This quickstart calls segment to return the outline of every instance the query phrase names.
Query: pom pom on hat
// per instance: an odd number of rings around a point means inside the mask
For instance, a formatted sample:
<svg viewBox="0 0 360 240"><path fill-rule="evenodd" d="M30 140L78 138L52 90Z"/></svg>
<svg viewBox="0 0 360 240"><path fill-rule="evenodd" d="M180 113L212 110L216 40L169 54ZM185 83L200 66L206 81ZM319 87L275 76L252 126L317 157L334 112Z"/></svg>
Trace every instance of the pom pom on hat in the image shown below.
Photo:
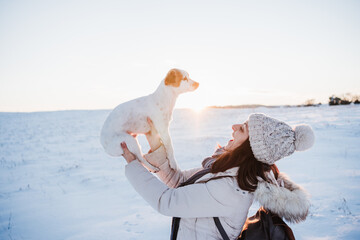
<svg viewBox="0 0 360 240"><path fill-rule="evenodd" d="M304 151L312 147L314 143L315 138L314 133L310 126L305 124L301 124L303 125L299 125L295 126L294 130L295 134L295 147L296 151Z"/></svg>

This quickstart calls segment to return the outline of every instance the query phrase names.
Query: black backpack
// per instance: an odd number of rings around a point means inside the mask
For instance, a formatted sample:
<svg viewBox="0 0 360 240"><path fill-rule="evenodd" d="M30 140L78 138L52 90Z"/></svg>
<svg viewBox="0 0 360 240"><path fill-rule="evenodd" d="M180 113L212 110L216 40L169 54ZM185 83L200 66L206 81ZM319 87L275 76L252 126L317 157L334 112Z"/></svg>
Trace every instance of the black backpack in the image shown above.
<svg viewBox="0 0 360 240"><path fill-rule="evenodd" d="M242 230L239 240L256 240L260 239L265 240L296 240L291 229L278 215L271 212L261 207L256 213L256 214L248 218L245 223Z"/></svg>
<svg viewBox="0 0 360 240"><path fill-rule="evenodd" d="M254 216L248 218L245 223L242 231L238 239L239 240L295 240L293 233L290 227L277 215L268 211L261 207ZM195 181L211 171L209 168L200 171L195 174L190 178L186 181L177 187L180 187L195 183ZM173 217L172 222L171 235L170 240L176 240L179 228L181 218ZM214 221L217 228L222 236L223 240L230 240L226 232L222 226L220 221L218 217L213 217Z"/></svg>

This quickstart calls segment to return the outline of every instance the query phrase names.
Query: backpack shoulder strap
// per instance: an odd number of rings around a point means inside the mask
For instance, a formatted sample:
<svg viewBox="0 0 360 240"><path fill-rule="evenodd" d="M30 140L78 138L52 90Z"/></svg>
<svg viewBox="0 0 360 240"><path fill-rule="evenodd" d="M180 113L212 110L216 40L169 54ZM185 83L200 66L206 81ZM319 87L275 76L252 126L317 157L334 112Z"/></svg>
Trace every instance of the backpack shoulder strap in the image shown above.
<svg viewBox="0 0 360 240"><path fill-rule="evenodd" d="M224 240L230 240L220 221L218 217L213 217L215 224L221 235L223 239Z"/></svg>
<svg viewBox="0 0 360 240"><path fill-rule="evenodd" d="M182 187L187 185L195 183L196 181L197 180L203 176L208 173L210 173L210 168L206 168L206 169L201 170L192 176L186 181L180 184L178 187ZM179 226L181 218L177 217L173 217L172 220L171 235L170 239L172 240L176 240L179 228Z"/></svg>
<svg viewBox="0 0 360 240"><path fill-rule="evenodd" d="M180 186L177 187L181 187L195 183L196 181L208 173L210 173L211 168L205 168L207 169L203 169L197 172L193 175L186 181L178 185Z"/></svg>
<svg viewBox="0 0 360 240"><path fill-rule="evenodd" d="M210 168L206 168L206 169L201 170L193 175L188 180L183 183L182 183L177 187L181 187L195 183L195 182L203 176L208 173L210 173ZM179 228L179 226L181 218L175 217L173 217L172 221L171 238L169 239L174 240L176 240ZM230 240L220 221L218 217L213 217L215 224L221 235L223 239L224 240Z"/></svg>

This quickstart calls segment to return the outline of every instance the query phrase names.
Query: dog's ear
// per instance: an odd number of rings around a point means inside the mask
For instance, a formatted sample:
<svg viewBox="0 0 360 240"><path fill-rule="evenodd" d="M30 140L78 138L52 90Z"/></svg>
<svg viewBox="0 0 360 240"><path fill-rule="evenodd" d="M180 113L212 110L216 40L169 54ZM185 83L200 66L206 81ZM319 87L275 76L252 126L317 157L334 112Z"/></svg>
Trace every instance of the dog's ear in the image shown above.
<svg viewBox="0 0 360 240"><path fill-rule="evenodd" d="M165 85L169 86L178 87L179 87L181 82L182 76L182 74L176 69L171 69L168 73L165 79Z"/></svg>

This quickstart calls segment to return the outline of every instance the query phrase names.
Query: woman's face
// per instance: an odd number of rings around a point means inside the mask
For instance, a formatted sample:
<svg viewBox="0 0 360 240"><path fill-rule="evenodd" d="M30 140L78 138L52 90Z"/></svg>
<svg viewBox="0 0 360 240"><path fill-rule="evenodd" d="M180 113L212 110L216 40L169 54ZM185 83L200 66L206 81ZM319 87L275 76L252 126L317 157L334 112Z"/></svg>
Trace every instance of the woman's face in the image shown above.
<svg viewBox="0 0 360 240"><path fill-rule="evenodd" d="M228 150L233 150L238 147L243 143L244 143L247 138L249 137L248 124L246 121L245 123L241 124L234 124L232 127L233 131L232 135L233 137L224 148L225 150L230 151Z"/></svg>

